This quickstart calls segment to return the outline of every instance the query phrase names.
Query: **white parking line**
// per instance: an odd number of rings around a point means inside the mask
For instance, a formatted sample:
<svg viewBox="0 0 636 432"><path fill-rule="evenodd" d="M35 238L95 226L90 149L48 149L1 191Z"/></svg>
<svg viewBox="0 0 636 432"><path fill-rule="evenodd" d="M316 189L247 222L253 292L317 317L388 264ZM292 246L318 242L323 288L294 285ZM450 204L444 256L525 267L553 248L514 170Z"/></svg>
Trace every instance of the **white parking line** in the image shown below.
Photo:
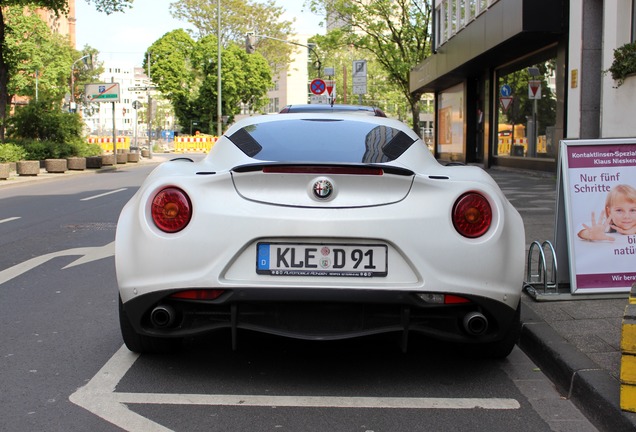
<svg viewBox="0 0 636 432"><path fill-rule="evenodd" d="M83 198L79 201L87 201L91 200L105 196L123 191L127 190L127 188L120 188L122 189L115 190L97 195L84 198Z"/></svg>
<svg viewBox="0 0 636 432"><path fill-rule="evenodd" d="M17 220L22 218L20 217L11 217L9 218L8 218L0 220L0 223L3 223L12 221Z"/></svg>
<svg viewBox="0 0 636 432"><path fill-rule="evenodd" d="M496 398L415 398L393 397L349 397L229 395L133 393L115 392L117 385L140 355L131 352L123 345L90 381L70 396L69 400L124 430L165 431L170 430L128 409L126 404L161 404L184 405L235 406L293 407L379 408L384 409L469 409L512 410L521 408L519 403L516 399Z"/></svg>

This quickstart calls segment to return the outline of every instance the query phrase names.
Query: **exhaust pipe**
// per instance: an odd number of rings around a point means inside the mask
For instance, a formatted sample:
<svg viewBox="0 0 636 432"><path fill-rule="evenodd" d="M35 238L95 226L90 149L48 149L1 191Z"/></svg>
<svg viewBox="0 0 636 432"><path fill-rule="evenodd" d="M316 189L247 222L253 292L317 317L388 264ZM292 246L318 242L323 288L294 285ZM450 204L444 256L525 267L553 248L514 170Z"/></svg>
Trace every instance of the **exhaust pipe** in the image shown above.
<svg viewBox="0 0 636 432"><path fill-rule="evenodd" d="M174 310L171 306L167 305L158 305L151 311L150 318L151 322L155 328L166 328L172 326L175 320L176 314Z"/></svg>
<svg viewBox="0 0 636 432"><path fill-rule="evenodd" d="M482 313L478 312L470 312L464 317L463 322L464 327L467 332L471 335L475 336L479 336L483 334L487 331L488 327L488 320Z"/></svg>

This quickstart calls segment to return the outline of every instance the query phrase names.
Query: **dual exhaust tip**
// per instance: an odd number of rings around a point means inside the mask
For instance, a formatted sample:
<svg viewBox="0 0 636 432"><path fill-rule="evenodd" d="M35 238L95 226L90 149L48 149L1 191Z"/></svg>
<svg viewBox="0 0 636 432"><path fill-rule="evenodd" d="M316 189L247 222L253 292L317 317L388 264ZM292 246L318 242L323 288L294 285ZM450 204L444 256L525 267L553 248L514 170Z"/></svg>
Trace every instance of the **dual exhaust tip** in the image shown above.
<svg viewBox="0 0 636 432"><path fill-rule="evenodd" d="M483 314L479 312L473 311L466 314L463 320L463 325L465 330L469 335L474 336L480 336L486 333L488 329L489 324L487 318Z"/></svg>
<svg viewBox="0 0 636 432"><path fill-rule="evenodd" d="M173 307L169 305L158 305L151 311L150 316L150 320L152 324L155 328L167 328L172 327L176 319L176 313Z"/></svg>
<svg viewBox="0 0 636 432"><path fill-rule="evenodd" d="M168 328L174 325L176 318L176 312L172 306L163 304L157 306L151 311L150 318L152 325L156 328ZM463 327L468 334L474 336L481 336L487 332L489 324L487 319L481 312L473 311L465 315L463 319Z"/></svg>

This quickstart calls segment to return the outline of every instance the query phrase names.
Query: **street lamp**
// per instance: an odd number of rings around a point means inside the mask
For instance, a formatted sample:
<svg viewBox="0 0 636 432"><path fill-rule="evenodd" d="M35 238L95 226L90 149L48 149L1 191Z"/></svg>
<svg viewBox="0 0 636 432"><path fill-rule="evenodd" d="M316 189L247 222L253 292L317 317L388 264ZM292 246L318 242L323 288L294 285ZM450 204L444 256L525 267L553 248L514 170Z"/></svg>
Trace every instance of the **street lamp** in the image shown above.
<svg viewBox="0 0 636 432"><path fill-rule="evenodd" d="M79 62L84 62L85 65L89 65L89 62L92 66L92 55L86 55L73 62L71 68L70 91L70 95L69 112L74 112L75 108L74 89L74 75L75 65Z"/></svg>

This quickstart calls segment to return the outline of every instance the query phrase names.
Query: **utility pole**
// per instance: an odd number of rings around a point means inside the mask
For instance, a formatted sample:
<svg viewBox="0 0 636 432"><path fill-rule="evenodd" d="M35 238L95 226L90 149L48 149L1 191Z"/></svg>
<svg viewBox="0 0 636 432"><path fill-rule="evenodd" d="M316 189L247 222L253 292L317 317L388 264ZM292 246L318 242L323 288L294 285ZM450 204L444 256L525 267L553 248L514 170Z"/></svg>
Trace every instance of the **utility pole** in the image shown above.
<svg viewBox="0 0 636 432"><path fill-rule="evenodd" d="M220 4L220 0L217 0L217 137L220 137L222 134L222 91L221 78L222 80L221 71L222 64L221 59L221 27Z"/></svg>
<svg viewBox="0 0 636 432"><path fill-rule="evenodd" d="M151 131L152 123L151 125L152 113L152 99L150 93L151 74L150 73L150 51L147 54L147 66L148 84L147 91L148 113L147 111L148 117L147 122L148 136L149 159L152 159L153 155L153 152L151 140Z"/></svg>
<svg viewBox="0 0 636 432"><path fill-rule="evenodd" d="M116 118L115 120L116 113L115 102L112 102L112 130L113 150L113 154L115 158L116 158L117 150L117 143L116 122ZM115 83L115 79L114 77L115 76L111 77L111 83ZM116 159L115 160L116 163Z"/></svg>

